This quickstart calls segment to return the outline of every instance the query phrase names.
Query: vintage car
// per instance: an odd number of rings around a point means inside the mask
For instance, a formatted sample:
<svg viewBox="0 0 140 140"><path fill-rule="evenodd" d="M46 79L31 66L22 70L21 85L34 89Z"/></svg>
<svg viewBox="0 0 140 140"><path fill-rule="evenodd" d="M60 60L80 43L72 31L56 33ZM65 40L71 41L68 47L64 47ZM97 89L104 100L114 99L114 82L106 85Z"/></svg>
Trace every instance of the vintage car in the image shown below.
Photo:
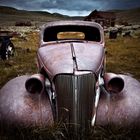
<svg viewBox="0 0 140 140"><path fill-rule="evenodd" d="M95 123L98 125L103 125L113 124L117 126L131 126L129 125L139 124L140 120L140 83L132 77L126 75L110 73L105 73L105 50L106 52L103 28L97 23L85 21L56 21L54 22L49 22L42 26L40 34L40 45L37 51L38 69L38 73L33 75L25 75L17 77L9 81L0 91L0 121L13 125L18 124L26 126L44 126L51 125L55 122L61 122L67 124L69 128L78 133L89 130Z"/></svg>
<svg viewBox="0 0 140 140"><path fill-rule="evenodd" d="M12 33L8 31L0 31L0 55L1 59L6 60L4 59L9 59L10 57L14 55L15 48L13 44L10 39L12 37Z"/></svg>

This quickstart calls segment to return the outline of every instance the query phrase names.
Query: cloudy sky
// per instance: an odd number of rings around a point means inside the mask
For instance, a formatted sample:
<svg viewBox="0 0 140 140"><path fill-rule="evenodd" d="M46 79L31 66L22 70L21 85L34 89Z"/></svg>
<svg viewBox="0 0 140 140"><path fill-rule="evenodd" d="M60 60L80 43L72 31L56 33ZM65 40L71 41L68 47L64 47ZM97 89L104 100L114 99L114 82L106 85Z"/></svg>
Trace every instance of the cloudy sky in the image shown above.
<svg viewBox="0 0 140 140"><path fill-rule="evenodd" d="M131 8L140 7L140 0L0 0L0 5L15 7L15 8L29 10L36 10L47 11L53 13L55 12L60 13L66 15L76 16L87 15L92 11L95 9L100 10L120 9L126 9Z"/></svg>

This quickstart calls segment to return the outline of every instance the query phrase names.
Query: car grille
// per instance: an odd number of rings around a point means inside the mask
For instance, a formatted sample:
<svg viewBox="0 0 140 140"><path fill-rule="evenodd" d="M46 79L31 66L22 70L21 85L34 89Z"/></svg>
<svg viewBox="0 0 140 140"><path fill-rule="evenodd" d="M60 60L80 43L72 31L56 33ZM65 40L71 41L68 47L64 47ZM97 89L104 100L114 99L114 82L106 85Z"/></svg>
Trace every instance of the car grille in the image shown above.
<svg viewBox="0 0 140 140"><path fill-rule="evenodd" d="M57 120L68 124L75 127L73 128L76 129L77 132L79 128L84 130L85 129L89 128L90 125L91 127L91 122L93 110L94 103L95 97L95 82L96 84L95 75L92 73L87 73L89 74L75 75L57 75L54 82L55 83L55 87L57 99L57 108L58 106L57 115Z"/></svg>

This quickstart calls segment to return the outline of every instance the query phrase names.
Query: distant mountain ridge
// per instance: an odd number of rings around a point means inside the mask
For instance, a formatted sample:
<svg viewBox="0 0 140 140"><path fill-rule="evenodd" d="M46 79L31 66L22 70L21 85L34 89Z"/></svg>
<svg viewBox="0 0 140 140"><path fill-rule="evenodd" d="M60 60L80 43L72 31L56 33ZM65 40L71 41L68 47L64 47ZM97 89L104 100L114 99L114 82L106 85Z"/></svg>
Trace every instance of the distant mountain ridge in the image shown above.
<svg viewBox="0 0 140 140"><path fill-rule="evenodd" d="M4 6L0 6L0 25L15 25L15 22L20 21L30 21L36 25L45 23L49 21L60 20L72 19L73 20L82 20L86 17L81 17L79 16L75 17L65 16L67 15L62 15L58 13L54 13L52 14L48 12L40 11L35 11L19 10L15 8ZM116 20L118 24L121 21L126 21L133 24L140 24L140 8L134 8L136 9L122 10L108 10L115 13L116 15Z"/></svg>
<svg viewBox="0 0 140 140"><path fill-rule="evenodd" d="M31 11L23 10L19 10L15 8L4 6L0 6L0 14L8 14L12 15L15 14L23 16L22 15L22 14L25 15L23 14L32 15L30 14L34 15L39 14L37 15L41 15L44 16L42 15L48 16L52 16L54 15L46 11ZM58 17L63 17L63 15L59 14L56 13Z"/></svg>
<svg viewBox="0 0 140 140"><path fill-rule="evenodd" d="M48 21L52 21L57 20L70 18L67 16L65 16L58 13L52 14L48 12L42 11L31 11L23 10L19 10L15 8L4 6L0 6L0 25L15 25L15 22L20 21L30 21L36 24L43 23Z"/></svg>

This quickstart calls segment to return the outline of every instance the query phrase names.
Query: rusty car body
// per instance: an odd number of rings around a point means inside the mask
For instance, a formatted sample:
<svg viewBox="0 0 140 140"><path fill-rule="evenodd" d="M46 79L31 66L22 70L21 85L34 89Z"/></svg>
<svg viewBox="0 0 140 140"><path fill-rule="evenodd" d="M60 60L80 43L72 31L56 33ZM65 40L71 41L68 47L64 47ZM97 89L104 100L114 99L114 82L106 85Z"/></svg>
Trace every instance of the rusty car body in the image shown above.
<svg viewBox="0 0 140 140"><path fill-rule="evenodd" d="M33 75L26 75L14 78L7 83L0 91L0 120L7 122L10 124L22 124L26 126L44 126L51 125L55 122L61 122L72 125L71 129L78 133L80 131L89 130L91 126L98 125L106 125L110 123L122 126L127 126L140 123L140 83L132 77L126 75L110 73L106 73L105 68L105 51L104 32L102 27L97 23L85 21L57 21L55 22L49 22L41 27L40 38L40 46L37 51L38 67L38 73Z"/></svg>

